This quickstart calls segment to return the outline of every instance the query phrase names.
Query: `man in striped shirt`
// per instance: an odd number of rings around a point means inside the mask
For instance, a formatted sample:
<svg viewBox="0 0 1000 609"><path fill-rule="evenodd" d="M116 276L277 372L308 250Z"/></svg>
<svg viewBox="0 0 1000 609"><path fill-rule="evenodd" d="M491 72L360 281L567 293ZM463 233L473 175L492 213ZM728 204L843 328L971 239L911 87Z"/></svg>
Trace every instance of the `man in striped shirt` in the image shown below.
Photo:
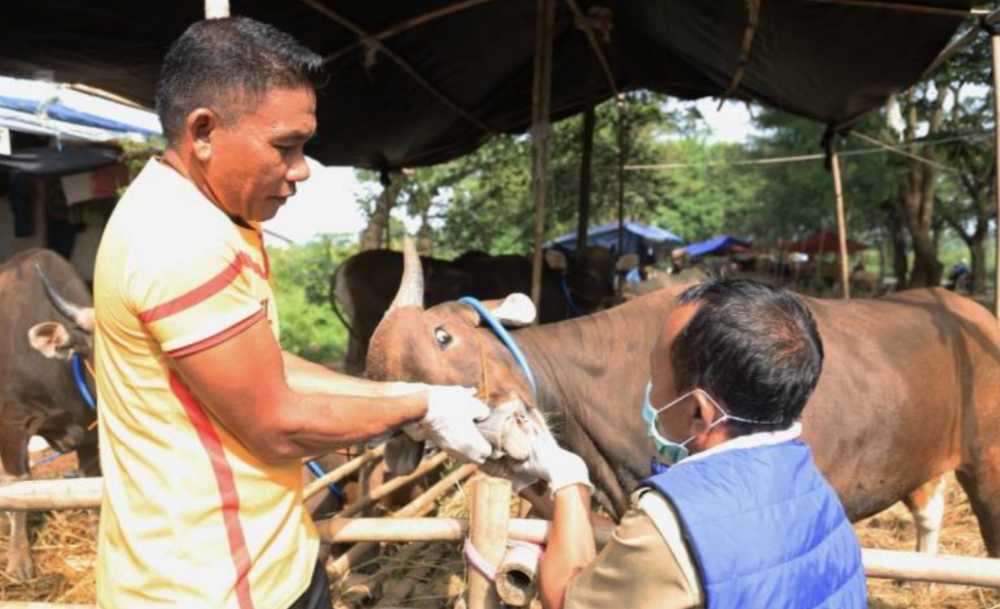
<svg viewBox="0 0 1000 609"><path fill-rule="evenodd" d="M352 444L411 423L420 424L440 446L459 458L482 463L491 449L474 424L488 409L463 388L376 384L340 375L280 351L278 322L259 222L272 218L309 173L302 148L316 130L314 79L322 59L275 28L242 17L194 23L173 45L165 58L157 93L157 107L169 145L163 157L150 161L119 202L106 228L98 254L95 276L95 344L104 489L98 549L97 590L99 606L135 609L174 608L282 609L330 606L324 570L317 564L318 536L302 505L301 458Z"/></svg>

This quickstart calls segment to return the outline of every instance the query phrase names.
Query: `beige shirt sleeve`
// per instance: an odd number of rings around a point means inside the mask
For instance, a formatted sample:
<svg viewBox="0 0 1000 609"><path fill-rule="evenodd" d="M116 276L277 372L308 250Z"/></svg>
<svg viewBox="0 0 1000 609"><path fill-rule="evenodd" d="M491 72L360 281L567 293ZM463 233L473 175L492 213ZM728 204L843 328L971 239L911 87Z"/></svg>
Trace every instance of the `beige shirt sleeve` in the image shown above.
<svg viewBox="0 0 1000 609"><path fill-rule="evenodd" d="M592 564L578 574L567 589L564 605L564 609L619 609L626 606L632 609L702 609L703 597L691 557L682 538L676 515L667 501L657 493L639 491L633 497L633 508L627 512L614 532L611 539Z"/></svg>

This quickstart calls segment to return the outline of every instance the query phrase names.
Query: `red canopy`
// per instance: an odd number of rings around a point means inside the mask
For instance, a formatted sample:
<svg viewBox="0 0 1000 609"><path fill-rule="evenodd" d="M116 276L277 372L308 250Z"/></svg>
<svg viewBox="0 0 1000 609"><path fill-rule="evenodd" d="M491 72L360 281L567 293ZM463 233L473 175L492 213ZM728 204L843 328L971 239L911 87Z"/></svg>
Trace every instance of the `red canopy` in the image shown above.
<svg viewBox="0 0 1000 609"><path fill-rule="evenodd" d="M839 252L839 236L837 232L831 231L821 231L813 234L803 239L790 244L782 248L788 251L799 252L810 254L833 252ZM868 249L868 245L847 238L847 250L849 254Z"/></svg>

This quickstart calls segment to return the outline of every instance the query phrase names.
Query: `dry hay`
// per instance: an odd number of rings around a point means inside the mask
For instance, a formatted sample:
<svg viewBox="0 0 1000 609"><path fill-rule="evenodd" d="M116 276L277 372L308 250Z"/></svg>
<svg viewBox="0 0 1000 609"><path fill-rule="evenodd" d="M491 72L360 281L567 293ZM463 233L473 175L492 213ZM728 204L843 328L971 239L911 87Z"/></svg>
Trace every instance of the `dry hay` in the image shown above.
<svg viewBox="0 0 1000 609"><path fill-rule="evenodd" d="M331 584L336 609L380 607L449 608L460 606L466 578L466 568L459 543L438 542L414 544L384 544L378 556L359 566L347 577ZM0 551L0 600L39 601L71 603L95 603L93 574L97 512L81 510L32 514L32 544L38 576L28 582L15 583L1 573L6 553ZM868 579L871 609L1000 609L1000 592L974 587L905 583ZM986 556L976 522L965 496L953 477L949 475L946 486L947 506L941 540L941 553L975 556ZM890 549L912 550L915 545L914 527L908 511L898 503L893 508L857 524L856 528L863 546ZM467 517L467 497L463 485L439 501L437 515L449 517ZM39 472L40 476L53 477L72 469L76 462L72 456L67 456ZM5 525L0 527L0 550L8 545ZM519 501L512 501L512 509L516 509Z"/></svg>
<svg viewBox="0 0 1000 609"><path fill-rule="evenodd" d="M983 588L953 585L912 583L902 583L881 579L868 579L870 608L876 609L1000 609L1000 591ZM941 554L972 556L987 556L976 520L966 497L953 475L946 476L946 507L939 550ZM863 547L913 551L917 543L913 521L907 509L900 503L891 508L854 525Z"/></svg>

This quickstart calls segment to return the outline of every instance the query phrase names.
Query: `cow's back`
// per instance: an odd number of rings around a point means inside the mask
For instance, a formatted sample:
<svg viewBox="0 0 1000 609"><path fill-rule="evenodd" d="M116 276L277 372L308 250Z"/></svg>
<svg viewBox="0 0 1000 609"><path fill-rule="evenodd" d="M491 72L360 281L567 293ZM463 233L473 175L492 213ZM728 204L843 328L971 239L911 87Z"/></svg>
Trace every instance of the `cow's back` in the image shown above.
<svg viewBox="0 0 1000 609"><path fill-rule="evenodd" d="M841 495L855 498L846 506L852 520L879 511L926 481L958 465L955 448L961 445L969 420L985 409L995 412L1000 405L1000 333L995 319L980 305L942 289L918 289L879 299L833 300L805 299L819 326L826 357L818 388L804 411L804 437L813 447L817 463ZM892 485L883 484L885 464L897 463L902 459L907 461L906 476L897 476Z"/></svg>

